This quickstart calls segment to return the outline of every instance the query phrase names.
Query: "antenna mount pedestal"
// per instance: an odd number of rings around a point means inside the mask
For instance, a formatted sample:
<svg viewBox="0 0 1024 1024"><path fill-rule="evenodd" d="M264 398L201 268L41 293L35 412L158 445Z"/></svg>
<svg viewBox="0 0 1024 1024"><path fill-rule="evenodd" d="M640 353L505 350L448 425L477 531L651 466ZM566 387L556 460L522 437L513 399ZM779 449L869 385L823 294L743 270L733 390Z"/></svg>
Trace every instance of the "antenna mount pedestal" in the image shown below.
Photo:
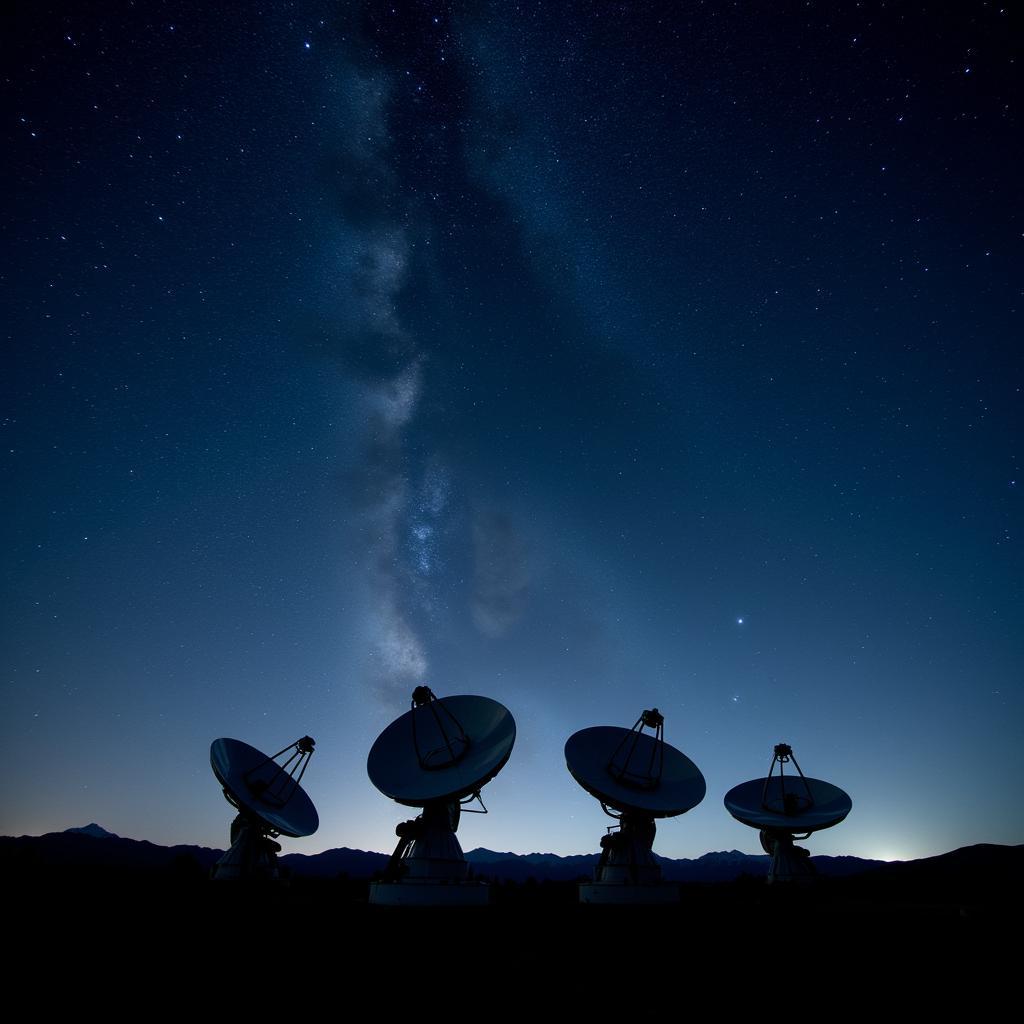
<svg viewBox="0 0 1024 1024"><path fill-rule="evenodd" d="M455 833L461 816L461 802L438 800L425 805L422 814L397 826L398 842L387 867L384 880L371 883L369 899L372 904L435 906L464 905L486 905L489 898L488 888L484 884L467 879L469 867Z"/></svg>
<svg viewBox="0 0 1024 1024"><path fill-rule="evenodd" d="M772 857L767 877L768 884L784 882L805 882L813 878L816 872L808 850L794 845L795 836L791 833L773 829L762 829L759 834L762 849Z"/></svg>
<svg viewBox="0 0 1024 1024"><path fill-rule="evenodd" d="M272 837L278 835L257 818L241 811L233 821L231 827L231 846L211 870L211 878L220 881L279 881L277 854L282 848Z"/></svg>
<svg viewBox="0 0 1024 1024"><path fill-rule="evenodd" d="M399 840L387 869L387 878L393 882L405 878L421 881L447 882L464 880L468 873L468 865L456 835L461 809L458 801L448 802L439 801L425 806L421 815L414 819L401 823L396 829Z"/></svg>
<svg viewBox="0 0 1024 1024"><path fill-rule="evenodd" d="M598 883L648 885L661 883L661 868L654 856L652 848L656 832L656 826L653 817L624 812L619 819L620 823L617 831L610 830L601 840L601 856L594 873L594 881Z"/></svg>
<svg viewBox="0 0 1024 1024"><path fill-rule="evenodd" d="M614 813L602 804L605 812L619 820L617 829L611 828L601 839L601 855L594 872L594 882L579 884L579 902L602 904L655 904L674 903L678 901L678 886L663 883L661 868L651 849L657 831L654 817L634 812Z"/></svg>

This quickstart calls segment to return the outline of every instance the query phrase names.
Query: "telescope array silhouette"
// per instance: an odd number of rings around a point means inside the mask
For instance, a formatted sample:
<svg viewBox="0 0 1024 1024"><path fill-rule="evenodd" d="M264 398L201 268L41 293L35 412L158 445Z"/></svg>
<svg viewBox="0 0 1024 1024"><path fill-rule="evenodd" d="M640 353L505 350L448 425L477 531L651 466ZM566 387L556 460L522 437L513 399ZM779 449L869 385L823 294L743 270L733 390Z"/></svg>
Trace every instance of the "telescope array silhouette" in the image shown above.
<svg viewBox="0 0 1024 1024"><path fill-rule="evenodd" d="M382 879L371 883L370 902L383 905L443 906L487 904L490 887L469 877L469 868L456 835L462 813L488 813L480 792L508 763L516 738L516 723L509 709L490 698L468 694L439 698L425 685L414 689L410 708L382 731L369 752L367 770L371 783L389 798L420 813L396 826L398 841ZM657 819L677 817L697 806L706 796L706 781L696 764L664 739L664 716L655 708L643 711L631 728L599 726L582 729L568 738L564 751L568 772L614 821L600 840L600 857L591 881L579 883L580 902L603 904L667 903L678 899L678 887L662 882L660 865L653 851ZM316 832L319 822L316 809L300 784L314 750L314 740L306 735L270 757L239 740L220 738L211 745L211 766L228 802L235 808L230 847L212 871L216 880L267 882L277 880L278 836L302 837ZM789 744L776 744L767 776L734 786L724 797L725 808L737 821L759 830L762 847L770 856L769 883L806 881L814 874L808 852L793 843L841 822L853 808L849 795L831 783L804 776Z"/></svg>

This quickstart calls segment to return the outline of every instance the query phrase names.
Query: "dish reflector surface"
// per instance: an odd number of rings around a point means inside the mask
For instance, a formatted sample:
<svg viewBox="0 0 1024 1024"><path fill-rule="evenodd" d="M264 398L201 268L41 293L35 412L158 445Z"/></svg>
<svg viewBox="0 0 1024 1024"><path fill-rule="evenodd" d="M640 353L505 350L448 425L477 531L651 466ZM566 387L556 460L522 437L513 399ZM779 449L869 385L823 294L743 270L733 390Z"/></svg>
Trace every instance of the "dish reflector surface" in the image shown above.
<svg viewBox="0 0 1024 1024"><path fill-rule="evenodd" d="M219 782L231 795L241 808L253 814L279 833L292 837L300 837L313 834L319 826L318 814L312 802L301 786L295 784L286 802L281 806L261 798L258 791L261 782L264 786L276 780L280 783L280 765L255 748L241 741L229 738L219 738L212 743L210 755L212 769ZM285 772L284 781L291 785Z"/></svg>
<svg viewBox="0 0 1024 1024"><path fill-rule="evenodd" d="M725 807L733 817L746 825L760 829L774 829L796 833L817 831L837 824L845 818L852 808L852 799L841 789L823 780L786 776L786 792L804 794L804 780L811 791L814 805L791 815L763 808L764 800L774 806L781 806L783 796L782 781L776 776L771 778L765 793L765 778L750 780L731 789L724 798Z"/></svg>
<svg viewBox="0 0 1024 1024"><path fill-rule="evenodd" d="M684 813L701 802L706 794L705 778L695 764L681 752L667 743L663 744L664 759L660 783L653 789L635 788L617 780L608 769L609 760L623 741L633 735L633 731L622 727L598 726L576 731L565 744L565 756L569 772L582 788L605 804L620 811L631 811L654 817L671 817ZM638 734L635 755L638 763L647 764L655 751L656 739L646 734Z"/></svg>
<svg viewBox="0 0 1024 1024"><path fill-rule="evenodd" d="M515 721L508 709L496 701L482 696L462 695L441 698L440 702L461 725L469 742L457 761L434 769L422 767L417 749L417 741L421 751L440 750L445 741L428 704L415 707L398 718L382 732L373 745L368 756L367 769L370 780L382 793L402 804L418 807L441 800L455 800L473 794L500 771L510 757L516 734Z"/></svg>

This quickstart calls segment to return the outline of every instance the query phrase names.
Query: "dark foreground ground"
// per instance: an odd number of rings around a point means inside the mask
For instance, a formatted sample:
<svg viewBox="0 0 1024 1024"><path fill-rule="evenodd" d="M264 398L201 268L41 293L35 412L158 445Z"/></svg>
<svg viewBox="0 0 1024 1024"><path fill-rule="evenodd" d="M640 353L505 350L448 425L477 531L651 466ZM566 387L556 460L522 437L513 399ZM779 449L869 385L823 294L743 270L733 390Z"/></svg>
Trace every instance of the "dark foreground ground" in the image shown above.
<svg viewBox="0 0 1024 1024"><path fill-rule="evenodd" d="M151 1016L158 1012L229 1013L252 1011L365 1016L367 1004L386 1014L492 1015L616 1011L642 1017L659 1016L670 1003L674 1012L732 1013L841 1014L854 1008L883 1016L922 1010L985 1012L1018 987L1021 895L1017 877L945 879L909 886L880 879L819 880L809 888L768 887L761 878L711 885L682 885L677 906L646 908L580 906L571 882L494 886L490 907L466 910L416 910L368 906L366 881L294 881L290 884L256 888L209 881L193 872L129 873L93 869L8 878L6 929L13 948L5 963L14 985L25 987L51 1006Z"/></svg>

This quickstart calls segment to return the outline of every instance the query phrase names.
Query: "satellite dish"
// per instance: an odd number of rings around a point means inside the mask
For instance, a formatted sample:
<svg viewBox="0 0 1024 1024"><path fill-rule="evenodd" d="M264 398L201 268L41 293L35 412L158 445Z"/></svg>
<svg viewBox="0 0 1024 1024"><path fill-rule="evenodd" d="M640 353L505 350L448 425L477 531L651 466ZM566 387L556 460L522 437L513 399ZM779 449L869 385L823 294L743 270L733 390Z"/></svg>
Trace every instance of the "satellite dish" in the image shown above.
<svg viewBox="0 0 1024 1024"><path fill-rule="evenodd" d="M730 790L724 798L725 807L735 819L748 826L759 829L762 848L773 857L767 877L770 883L810 878L814 873L807 850L794 846L794 839L806 838L813 832L832 827L845 819L852 807L852 800L842 789L828 782L804 776L790 746L781 742L775 746L768 776L743 783ZM791 762L798 775L785 776L785 766Z"/></svg>
<svg viewBox="0 0 1024 1024"><path fill-rule="evenodd" d="M316 809L300 784L316 743L311 737L305 736L270 757L244 742L222 737L212 742L210 754L211 766L227 800L238 812L231 826L231 847L213 868L213 878L220 880L275 880L278 876L276 855L281 846L274 841L278 835L301 837L314 833L320 825ZM277 760L287 754L283 762Z"/></svg>
<svg viewBox="0 0 1024 1024"><path fill-rule="evenodd" d="M601 840L602 853L592 883L581 883L579 896L582 902L665 902L677 899L677 889L661 884L661 869L651 849L656 832L655 819L679 816L699 804L707 792L703 774L687 756L664 741L664 718L657 708L643 711L631 730L619 727L592 727L575 732L564 745L568 771L582 788L600 801L604 811L618 821Z"/></svg>
<svg viewBox="0 0 1024 1024"><path fill-rule="evenodd" d="M455 835L463 809L471 813L487 813L479 794L483 786L497 775L509 759L517 733L513 716L503 705L486 697L466 695L438 698L424 685L413 691L411 709L388 726L375 741L368 756L367 769L370 780L381 792L402 805L422 808L422 814L397 826L398 840L383 881L371 884L371 903L433 905L476 904L488 901L487 887L467 881L468 865ZM477 801L479 809L466 806Z"/></svg>

